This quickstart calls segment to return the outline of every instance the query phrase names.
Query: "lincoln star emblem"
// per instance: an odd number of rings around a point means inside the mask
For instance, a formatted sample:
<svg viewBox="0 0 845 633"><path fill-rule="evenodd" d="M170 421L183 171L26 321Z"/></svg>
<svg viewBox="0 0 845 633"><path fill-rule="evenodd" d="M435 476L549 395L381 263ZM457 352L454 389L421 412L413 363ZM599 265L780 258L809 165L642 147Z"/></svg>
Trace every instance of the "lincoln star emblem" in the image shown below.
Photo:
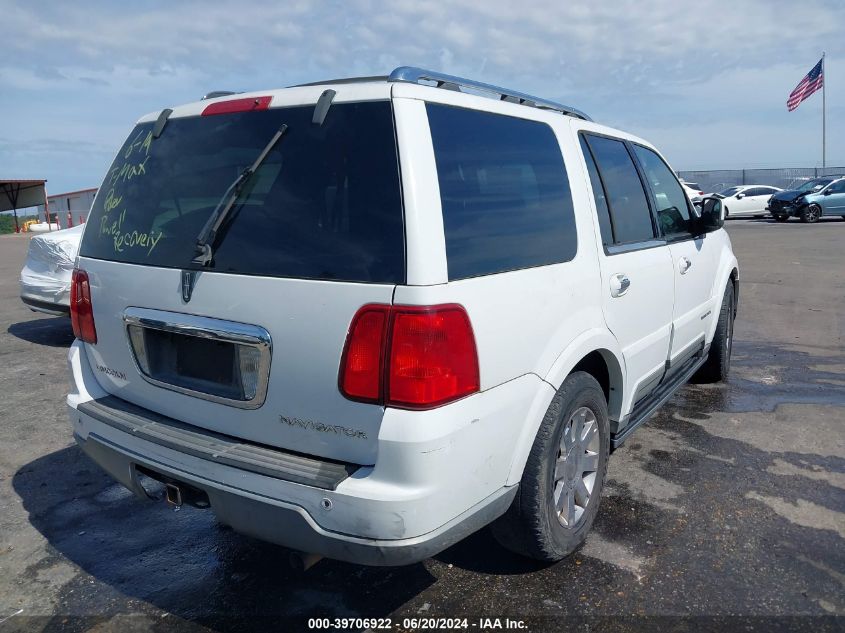
<svg viewBox="0 0 845 633"><path fill-rule="evenodd" d="M196 275L196 271L188 270L182 270L181 283L182 298L185 303L190 302L193 290Z"/></svg>

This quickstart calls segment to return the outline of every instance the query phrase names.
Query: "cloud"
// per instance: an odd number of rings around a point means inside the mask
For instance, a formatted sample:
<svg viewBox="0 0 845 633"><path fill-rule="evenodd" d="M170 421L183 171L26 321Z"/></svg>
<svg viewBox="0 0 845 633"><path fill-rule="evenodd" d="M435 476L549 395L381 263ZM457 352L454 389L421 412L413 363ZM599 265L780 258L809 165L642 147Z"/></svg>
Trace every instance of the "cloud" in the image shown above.
<svg viewBox="0 0 845 633"><path fill-rule="evenodd" d="M383 74L402 63L430 67L566 102L671 148L676 165L739 161L816 160L817 152L803 147L772 153L773 142L757 155L752 142L737 150L743 124L765 137L799 139L816 127L814 103L787 117L783 103L787 94L817 60L823 46L828 50L829 104L841 103L845 84L845 38L841 38L845 4L826 0L807 0L799 6L784 0L701 0L693 5L675 0L561 1L456 0L449 2L341 0L239 3L208 0L188 0L176 3L158 0L132 5L100 1L80 3L17 3L0 0L6 35L0 69L4 97L0 102L0 117L18 122L7 136L21 146L47 132L69 142L85 140L117 148L132 121L145 112L194 99L211 89L250 89L281 86L332 77ZM75 188L91 184L106 166L92 161L87 182L68 184ZM845 138L843 125L829 119L829 139ZM61 183L65 169L59 164L36 168L57 171ZM732 147L730 155L720 155L713 147ZM7 168L8 154L1 154L0 170Z"/></svg>

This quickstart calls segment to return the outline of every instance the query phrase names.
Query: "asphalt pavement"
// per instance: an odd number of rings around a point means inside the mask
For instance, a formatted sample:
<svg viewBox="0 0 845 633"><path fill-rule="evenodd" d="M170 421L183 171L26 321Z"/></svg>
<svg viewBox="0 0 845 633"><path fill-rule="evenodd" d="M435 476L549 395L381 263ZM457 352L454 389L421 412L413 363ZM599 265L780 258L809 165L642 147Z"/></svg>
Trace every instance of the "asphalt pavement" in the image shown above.
<svg viewBox="0 0 845 633"><path fill-rule="evenodd" d="M740 263L740 298L731 375L726 385L687 385L610 459L607 484L595 526L582 550L556 565L540 565L508 553L484 529L427 562L403 568L369 568L325 560L303 574L290 568L285 549L242 536L218 524L210 512L186 507L177 512L160 503L140 501L105 475L72 442L64 401L67 385L65 356L73 337L68 319L35 314L19 302L17 281L28 237L0 236L0 630L308 630L309 618L388 618L394 630L414 630L412 618L466 617L468 630L495 630L495 617L523 623L527 630L657 629L838 630L845 628L845 421L845 221L837 219L813 225L733 220L727 225ZM349 631L368 624L352 621Z"/></svg>

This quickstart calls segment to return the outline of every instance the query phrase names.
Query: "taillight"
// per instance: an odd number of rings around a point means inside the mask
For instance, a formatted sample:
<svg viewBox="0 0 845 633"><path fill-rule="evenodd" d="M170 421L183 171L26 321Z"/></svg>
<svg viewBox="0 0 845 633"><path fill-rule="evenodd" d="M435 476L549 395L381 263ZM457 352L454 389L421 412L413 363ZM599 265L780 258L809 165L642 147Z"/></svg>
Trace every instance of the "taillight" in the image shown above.
<svg viewBox="0 0 845 633"><path fill-rule="evenodd" d="M89 277L86 271L79 269L73 269L70 296L70 311L73 331L76 338L88 343L97 344L97 337L93 314Z"/></svg>
<svg viewBox="0 0 845 633"><path fill-rule="evenodd" d="M433 408L479 390L479 375L477 354L473 331L467 314L463 307L454 304L430 307L397 306L392 311L387 374L386 398L388 405L412 408Z"/></svg>
<svg viewBox="0 0 845 633"><path fill-rule="evenodd" d="M480 390L480 384L477 351L472 327L465 309L461 306L452 304L433 306L393 306L375 304L365 306L357 312L351 324L342 359L339 380L341 392L349 399L417 410L435 408Z"/></svg>
<svg viewBox="0 0 845 633"><path fill-rule="evenodd" d="M384 305L368 305L361 308L353 318L347 338L344 350L339 381L341 392L348 398L360 401L378 403L382 402L382 383L385 342L390 306Z"/></svg>

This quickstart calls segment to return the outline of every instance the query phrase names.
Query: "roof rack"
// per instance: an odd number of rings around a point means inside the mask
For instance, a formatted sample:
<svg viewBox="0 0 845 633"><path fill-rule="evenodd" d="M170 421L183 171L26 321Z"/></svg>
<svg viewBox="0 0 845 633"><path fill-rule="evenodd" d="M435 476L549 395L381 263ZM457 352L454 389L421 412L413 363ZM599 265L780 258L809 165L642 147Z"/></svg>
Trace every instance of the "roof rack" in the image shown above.
<svg viewBox="0 0 845 633"><path fill-rule="evenodd" d="M200 100L206 100L211 99L238 94L240 94L234 91L221 90L217 90L208 93L203 96Z"/></svg>
<svg viewBox="0 0 845 633"><path fill-rule="evenodd" d="M385 81L389 78L383 75L381 76L366 76L334 79L293 85L287 87L304 87L326 85L330 85L354 83L363 83L379 81Z"/></svg>
<svg viewBox="0 0 845 633"><path fill-rule="evenodd" d="M574 108L561 104L504 88L472 80L414 67L402 66L393 70L386 81L391 82L403 82L420 84L426 81L435 83L438 88L461 91L461 87L468 88L496 95L500 101L506 101L537 108L554 111L588 121L593 121L588 115Z"/></svg>

